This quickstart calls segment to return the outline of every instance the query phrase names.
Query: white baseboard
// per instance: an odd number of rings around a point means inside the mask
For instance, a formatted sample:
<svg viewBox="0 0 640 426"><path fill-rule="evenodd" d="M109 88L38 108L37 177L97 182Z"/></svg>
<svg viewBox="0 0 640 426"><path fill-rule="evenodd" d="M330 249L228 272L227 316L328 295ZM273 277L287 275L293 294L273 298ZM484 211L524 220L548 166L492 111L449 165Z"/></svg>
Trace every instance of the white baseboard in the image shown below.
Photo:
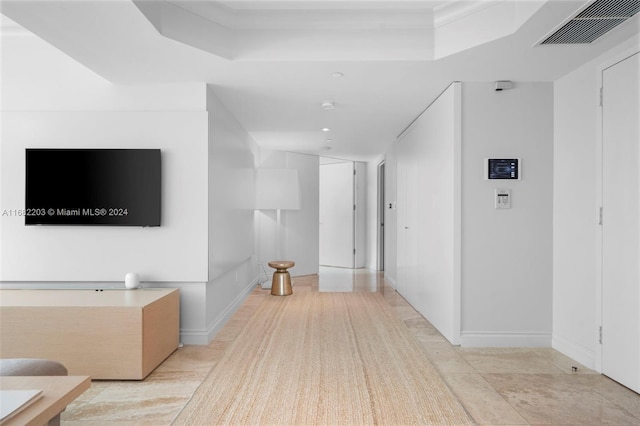
<svg viewBox="0 0 640 426"><path fill-rule="evenodd" d="M182 344L193 345L207 345L213 340L215 336L222 328L235 312L242 304L250 293L259 282L259 274L249 283L227 307L214 321L208 329L204 330L180 330L180 340Z"/></svg>
<svg viewBox="0 0 640 426"><path fill-rule="evenodd" d="M463 347L551 347L551 333L541 333L530 332L516 333L494 332L462 332L460 335L460 345Z"/></svg>
<svg viewBox="0 0 640 426"><path fill-rule="evenodd" d="M394 289L397 288L396 282L394 278L390 276L385 275L384 278Z"/></svg>
<svg viewBox="0 0 640 426"><path fill-rule="evenodd" d="M180 329L180 343L186 345L206 345L209 343L207 334L206 330L198 331L200 330L188 330Z"/></svg>
<svg viewBox="0 0 640 426"><path fill-rule="evenodd" d="M596 352L581 345L578 345L566 339L554 334L552 337L552 348L578 362L588 368L595 369L596 359Z"/></svg>
<svg viewBox="0 0 640 426"><path fill-rule="evenodd" d="M222 328L235 312L239 308L250 293L258 283L258 276L256 276L243 290L216 320L207 332L207 337L208 339L207 344L213 340L215 336Z"/></svg>

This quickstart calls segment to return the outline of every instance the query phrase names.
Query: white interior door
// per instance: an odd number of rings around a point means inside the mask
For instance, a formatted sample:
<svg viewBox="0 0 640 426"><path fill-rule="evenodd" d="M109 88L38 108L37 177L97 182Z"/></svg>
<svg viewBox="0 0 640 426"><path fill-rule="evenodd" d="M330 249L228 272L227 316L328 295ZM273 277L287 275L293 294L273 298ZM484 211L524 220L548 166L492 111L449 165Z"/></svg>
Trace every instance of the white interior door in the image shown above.
<svg viewBox="0 0 640 426"><path fill-rule="evenodd" d="M378 197L377 201L378 229L377 256L377 271L384 271L385 253L385 215L386 211L385 188L385 163L381 162L378 166L378 180L377 185Z"/></svg>
<svg viewBox="0 0 640 426"><path fill-rule="evenodd" d="M603 163L602 292L602 373L640 393L640 174L640 142L639 106L640 92L640 54L636 54L603 71Z"/></svg>
<svg viewBox="0 0 640 426"><path fill-rule="evenodd" d="M407 285L405 297L415 307L419 302L417 296L421 283L418 275L419 271L420 262L418 250L418 242L419 236L424 236L424 233L420 233L418 198L421 193L420 182L418 177L419 171L419 163L418 158L414 155L410 155L407 162L406 179L406 191L404 203L404 208L406 209L404 227L407 259L406 264L406 273ZM414 153L418 150L416 139L411 142L411 152Z"/></svg>
<svg viewBox="0 0 640 426"><path fill-rule="evenodd" d="M350 268L354 268L354 165L351 161L342 163L326 164L320 165L320 183L319 195L320 201L319 224L319 261L319 265Z"/></svg>
<svg viewBox="0 0 640 426"><path fill-rule="evenodd" d="M416 149L414 140L404 140L398 145L397 164L397 210L398 214L397 233L397 291L411 302L411 297L415 292L415 288L418 282L417 277L418 257L417 259L418 213L417 207L418 181L417 172L418 164L413 153Z"/></svg>
<svg viewBox="0 0 640 426"><path fill-rule="evenodd" d="M367 229L366 218L366 195L367 191L366 172L366 163L360 162L353 162L353 179L354 183L353 188L354 192L353 205L354 229L354 240L353 251L354 255L353 268L364 268L366 263L366 248L365 250Z"/></svg>
<svg viewBox="0 0 640 426"><path fill-rule="evenodd" d="M407 195L407 170L408 156L404 141L398 145L397 152L397 212L396 235L397 235L396 288L397 292L406 297L408 285L408 271L407 234L406 229L407 217L407 210L405 207L405 203Z"/></svg>

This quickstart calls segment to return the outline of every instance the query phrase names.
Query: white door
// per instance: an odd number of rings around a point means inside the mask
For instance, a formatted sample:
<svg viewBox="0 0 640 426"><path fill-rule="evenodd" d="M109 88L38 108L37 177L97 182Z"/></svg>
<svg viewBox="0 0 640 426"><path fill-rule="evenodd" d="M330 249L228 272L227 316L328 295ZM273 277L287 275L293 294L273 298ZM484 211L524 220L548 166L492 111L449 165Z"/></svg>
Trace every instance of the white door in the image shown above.
<svg viewBox="0 0 640 426"><path fill-rule="evenodd" d="M407 256L406 267L407 286L405 297L415 308L421 302L418 298L419 288L422 284L419 279L418 274L420 260L418 256L418 237L425 235L420 233L419 228L419 219L418 198L422 192L418 175L419 171L419 160L415 154L419 150L417 146L419 141L414 138L411 142L411 154L408 159L407 164L406 179L406 191L404 203L405 212L406 256Z"/></svg>
<svg viewBox="0 0 640 426"><path fill-rule="evenodd" d="M364 268L366 263L366 248L365 250L367 228L365 211L367 187L366 176L366 163L360 162L353 162L353 179L354 183L353 187L354 193L353 203L354 239L353 251L354 255L353 268Z"/></svg>
<svg viewBox="0 0 640 426"><path fill-rule="evenodd" d="M639 106L640 92L640 54L636 54L603 71L603 184L602 273L602 373L639 393L640 391L640 177L639 173L640 163L640 110Z"/></svg>
<svg viewBox="0 0 640 426"><path fill-rule="evenodd" d="M416 303L415 296L419 281L417 276L418 268L418 223L417 194L419 194L418 181L418 162L415 155L417 141L412 139L402 140L398 146L397 163L397 209L398 213L397 228L397 286L396 290L412 304Z"/></svg>
<svg viewBox="0 0 640 426"><path fill-rule="evenodd" d="M407 196L407 180L408 156L405 141L402 141L397 147L396 167L397 205L397 220L396 224L397 246L396 269L396 288L397 292L407 298L408 280L409 280L408 269L409 263L408 259L407 234L408 227L407 222L407 210L405 204Z"/></svg>
<svg viewBox="0 0 640 426"><path fill-rule="evenodd" d="M378 166L378 179L377 186L378 196L377 203L378 231L377 254L377 271L384 271L385 239L385 214L386 210L385 189L385 162L381 162Z"/></svg>
<svg viewBox="0 0 640 426"><path fill-rule="evenodd" d="M319 265L350 268L354 268L354 165L351 161L342 163L326 164L320 164L319 187L319 204L320 208L319 217Z"/></svg>

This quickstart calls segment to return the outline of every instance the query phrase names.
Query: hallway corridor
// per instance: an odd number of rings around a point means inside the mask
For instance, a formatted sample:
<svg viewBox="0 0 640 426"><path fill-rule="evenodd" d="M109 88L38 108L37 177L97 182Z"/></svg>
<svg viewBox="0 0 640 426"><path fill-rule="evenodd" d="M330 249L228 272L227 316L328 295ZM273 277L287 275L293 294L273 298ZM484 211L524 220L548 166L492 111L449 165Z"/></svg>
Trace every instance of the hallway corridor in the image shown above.
<svg viewBox="0 0 640 426"><path fill-rule="evenodd" d="M478 425L640 425L640 396L550 348L462 348L453 346L384 281L383 274L365 270L321 268L320 275L293 277L293 292L380 291L397 317L402 320L451 390ZM248 321L265 298L272 297L267 290L256 287L243 304L208 346L182 346L142 382L114 381L94 381L91 388L63 413L62 420L65 425L153 425L170 424Z"/></svg>

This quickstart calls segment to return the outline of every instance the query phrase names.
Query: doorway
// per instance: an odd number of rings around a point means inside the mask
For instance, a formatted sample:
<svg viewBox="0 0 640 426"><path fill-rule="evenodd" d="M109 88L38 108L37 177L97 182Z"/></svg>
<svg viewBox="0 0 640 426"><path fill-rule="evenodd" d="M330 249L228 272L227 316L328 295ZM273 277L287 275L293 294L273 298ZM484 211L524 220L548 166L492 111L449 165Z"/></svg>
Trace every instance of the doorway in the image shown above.
<svg viewBox="0 0 640 426"><path fill-rule="evenodd" d="M365 174L364 163L326 158L320 158L319 188L319 265L346 268L363 268L365 263L365 193L366 189L364 180Z"/></svg>
<svg viewBox="0 0 640 426"><path fill-rule="evenodd" d="M378 165L377 176L377 207L378 227L377 231L378 235L377 242L377 271L384 271L385 247L385 201L385 162L383 161Z"/></svg>
<svg viewBox="0 0 640 426"><path fill-rule="evenodd" d="M355 248L354 233L355 229L354 204L354 167L353 162L337 160L321 159L319 178L319 205L320 209L319 216L319 262L320 266L328 266L348 268L353 268L355 260L354 254Z"/></svg>

